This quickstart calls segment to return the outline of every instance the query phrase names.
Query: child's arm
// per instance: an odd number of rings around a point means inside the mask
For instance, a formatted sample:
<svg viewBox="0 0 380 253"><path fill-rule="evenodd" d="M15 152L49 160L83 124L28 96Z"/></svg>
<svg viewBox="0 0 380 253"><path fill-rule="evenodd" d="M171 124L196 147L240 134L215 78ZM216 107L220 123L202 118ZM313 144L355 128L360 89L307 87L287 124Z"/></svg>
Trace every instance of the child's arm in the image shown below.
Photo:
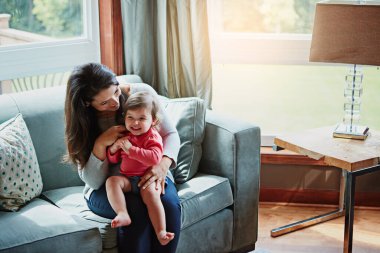
<svg viewBox="0 0 380 253"><path fill-rule="evenodd" d="M118 163L120 161L121 155L120 143L118 139L114 144L107 148L107 157L109 162L112 163Z"/></svg>
<svg viewBox="0 0 380 253"><path fill-rule="evenodd" d="M157 164L161 161L163 154L163 148L162 143L154 139L150 139L148 140L147 140L143 148L132 146L128 149L128 154L129 158L140 161L142 163L147 166L152 166Z"/></svg>

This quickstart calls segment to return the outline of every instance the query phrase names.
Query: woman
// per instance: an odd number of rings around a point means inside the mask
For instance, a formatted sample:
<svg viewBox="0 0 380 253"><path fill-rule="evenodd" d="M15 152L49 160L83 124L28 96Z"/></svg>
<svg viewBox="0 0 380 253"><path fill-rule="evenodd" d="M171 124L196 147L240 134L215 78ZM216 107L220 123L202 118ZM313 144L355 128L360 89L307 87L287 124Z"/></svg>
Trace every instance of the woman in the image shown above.
<svg viewBox="0 0 380 253"><path fill-rule="evenodd" d="M109 165L106 156L106 148L114 143L119 137L123 136L126 129L123 123L122 106L129 95L139 91L148 91L156 95L155 91L149 86L145 84L119 84L114 73L102 64L90 63L76 67L69 78L66 91L65 112L66 128L65 132L68 151L67 160L73 162L78 165L79 176L86 184L84 192L88 207L95 213L100 216L113 219L116 215L108 201L104 184L108 176L119 174L119 169ZM175 252L178 243L181 221L181 213L179 200L169 168L175 166L180 144L179 136L175 128L164 113L159 132L163 139L164 147L164 154L159 164L154 166L142 176L138 185L142 191L150 184L161 184L162 194L161 198L166 214L167 229L176 234L175 238L165 246L160 245L150 222L146 207L142 201L140 196L132 193L126 193L126 201L132 222L129 226L118 228L118 242L119 252ZM170 179L165 186L165 176Z"/></svg>

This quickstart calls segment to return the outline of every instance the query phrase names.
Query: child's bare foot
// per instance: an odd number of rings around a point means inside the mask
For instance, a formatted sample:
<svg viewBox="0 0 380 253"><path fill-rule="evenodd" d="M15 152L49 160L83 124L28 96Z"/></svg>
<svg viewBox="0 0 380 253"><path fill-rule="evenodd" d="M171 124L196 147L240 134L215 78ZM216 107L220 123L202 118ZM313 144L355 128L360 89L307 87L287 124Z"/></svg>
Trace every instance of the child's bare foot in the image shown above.
<svg viewBox="0 0 380 253"><path fill-rule="evenodd" d="M127 226L131 224L131 220L129 214L127 213L119 213L111 222L111 227L114 228L123 226Z"/></svg>
<svg viewBox="0 0 380 253"><path fill-rule="evenodd" d="M161 245L165 245L167 244L174 238L175 234L170 232L167 232L163 230L164 231L160 231L157 235L157 237Z"/></svg>

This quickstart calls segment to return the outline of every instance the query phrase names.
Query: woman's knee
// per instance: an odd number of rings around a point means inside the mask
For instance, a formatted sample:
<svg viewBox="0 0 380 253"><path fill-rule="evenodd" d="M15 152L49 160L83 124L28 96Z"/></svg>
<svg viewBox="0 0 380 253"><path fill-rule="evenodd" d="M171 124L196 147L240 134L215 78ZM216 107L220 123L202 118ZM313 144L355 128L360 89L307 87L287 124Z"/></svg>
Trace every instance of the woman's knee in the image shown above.
<svg viewBox="0 0 380 253"><path fill-rule="evenodd" d="M179 198L175 187L173 182L169 182L166 188L165 194L161 196L161 200L164 207L165 212L167 219L167 227L171 229L174 232L179 233L181 224L181 207Z"/></svg>
<svg viewBox="0 0 380 253"><path fill-rule="evenodd" d="M161 200L165 208L174 209L178 209L178 207L180 211L180 202L176 188L174 184L174 183L169 180L167 181L169 181L166 187L164 195L161 195Z"/></svg>
<svg viewBox="0 0 380 253"><path fill-rule="evenodd" d="M106 193L106 191L105 186L103 186L97 190L94 190L87 201L87 204L90 210L96 214L103 217L113 219L116 215L109 203Z"/></svg>

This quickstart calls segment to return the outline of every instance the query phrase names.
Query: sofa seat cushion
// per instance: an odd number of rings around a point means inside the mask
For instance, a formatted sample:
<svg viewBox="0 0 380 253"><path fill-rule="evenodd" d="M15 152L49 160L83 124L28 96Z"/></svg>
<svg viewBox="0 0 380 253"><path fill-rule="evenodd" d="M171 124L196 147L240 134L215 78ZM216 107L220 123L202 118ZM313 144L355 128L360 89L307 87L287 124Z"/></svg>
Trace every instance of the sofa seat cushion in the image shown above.
<svg viewBox="0 0 380 253"><path fill-rule="evenodd" d="M233 197L230 184L227 178L199 173L197 175L185 183L177 185L178 194L181 202L182 212L181 216L182 226L182 230L189 226L233 204Z"/></svg>
<svg viewBox="0 0 380 253"><path fill-rule="evenodd" d="M99 230L94 224L74 215L72 215L44 200L36 198L17 212L0 212L0 248L0 252L13 252L11 253L24 252L36 253L45 252L87 252L92 253L97 252L101 252L101 242Z"/></svg>
<svg viewBox="0 0 380 253"><path fill-rule="evenodd" d="M183 229L233 204L232 190L227 178L199 173L196 176L185 183L177 185L178 193L181 203L182 210L181 219ZM111 229L110 224L111 220L96 215L89 210L85 201L83 194L83 185L76 187L69 187L47 191L42 193L43 197L69 213L74 214L93 222L96 222L99 227L103 243L103 248L110 249L117 246L117 233L116 229Z"/></svg>
<svg viewBox="0 0 380 253"><path fill-rule="evenodd" d="M106 218L101 217L93 213L88 207L83 194L83 186L78 186L76 187L70 187L51 190L42 193L43 197L49 201L53 203L60 208L72 214L77 215L85 219L95 223L98 227L100 231L102 240L102 244L104 249L111 249L117 247L117 230L110 227L111 220Z"/></svg>

